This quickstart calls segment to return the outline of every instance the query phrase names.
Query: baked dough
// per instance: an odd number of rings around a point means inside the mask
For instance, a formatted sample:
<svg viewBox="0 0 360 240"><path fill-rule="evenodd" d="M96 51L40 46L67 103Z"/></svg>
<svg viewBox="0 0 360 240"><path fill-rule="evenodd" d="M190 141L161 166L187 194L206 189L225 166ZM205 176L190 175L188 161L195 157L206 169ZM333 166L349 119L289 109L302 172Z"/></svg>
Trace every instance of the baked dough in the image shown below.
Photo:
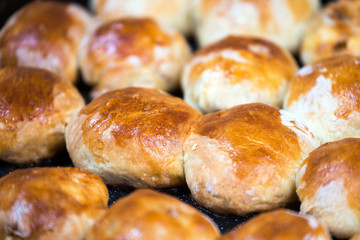
<svg viewBox="0 0 360 240"><path fill-rule="evenodd" d="M4 160L11 163L21 164L33 162L38 162L42 159L52 157L60 150L65 148L65 140L64 138L65 126L72 116L84 106L84 101L82 97L75 87L68 81L61 78L57 75L46 70L37 69L25 67L6 67L0 70L0 159Z"/></svg>

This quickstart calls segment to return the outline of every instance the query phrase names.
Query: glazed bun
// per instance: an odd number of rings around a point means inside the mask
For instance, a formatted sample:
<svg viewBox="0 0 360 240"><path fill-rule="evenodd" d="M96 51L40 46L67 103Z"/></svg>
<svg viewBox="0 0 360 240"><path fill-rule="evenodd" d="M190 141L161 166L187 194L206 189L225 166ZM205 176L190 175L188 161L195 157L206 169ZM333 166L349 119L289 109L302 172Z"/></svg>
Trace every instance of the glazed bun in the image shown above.
<svg viewBox="0 0 360 240"><path fill-rule="evenodd" d="M153 18L161 23L172 27L183 33L188 34L192 31L192 24L190 12L190 4L192 0L90 0L91 7L98 16L100 18L106 20L113 20L126 17L146 17Z"/></svg>
<svg viewBox="0 0 360 240"><path fill-rule="evenodd" d="M346 53L349 54L360 55L360 36L357 29L360 27L360 1L356 0L344 0L339 2L330 3L312 20L304 36L301 51L301 56L302 62L306 64L315 62L329 57Z"/></svg>
<svg viewBox="0 0 360 240"><path fill-rule="evenodd" d="M347 138L342 140L325 144L310 153L300 166L297 178L297 191L301 204L301 212L312 215L326 223L331 233L338 238L348 238L360 231L360 218L359 214L360 208L360 200L359 196L360 188L360 154L358 150L360 146L360 139L354 138Z"/></svg>
<svg viewBox="0 0 360 240"><path fill-rule="evenodd" d="M219 240L242 240L246 239L257 240L281 239L284 240L308 240L312 239L321 240L331 240L331 237L328 232L326 227L318 220L312 216L304 215L300 215L292 211L280 209L278 210L272 211L258 215L247 222L219 238Z"/></svg>
<svg viewBox="0 0 360 240"><path fill-rule="evenodd" d="M150 240L156 239L167 240L213 240L217 239L219 232L215 224L205 215L200 212L196 209L188 205L173 197L150 190L137 190L133 193L119 200L111 206L107 213L94 224L85 240L101 240L122 239L131 240L135 239Z"/></svg>
<svg viewBox="0 0 360 240"><path fill-rule="evenodd" d="M64 135L65 129L65 125L75 113L81 109L84 105L84 101L81 95L71 83L46 70L36 69L24 67L7 67L0 70L0 159L13 163L24 163L37 162L42 159L52 157L61 149L65 147Z"/></svg>
<svg viewBox="0 0 360 240"><path fill-rule="evenodd" d="M194 124L189 135L184 144L184 163L186 180L193 198L200 204L217 213L226 214L233 213L239 215L245 215L251 212L263 211L283 206L295 199L295 174L304 154L308 153L317 146L317 141L307 127L298 122L288 112L260 103L241 105L229 109L206 115Z"/></svg>
<svg viewBox="0 0 360 240"><path fill-rule="evenodd" d="M358 89L360 82L360 57L356 57L348 55L344 55L326 59L304 67L299 71L289 87L284 103L284 108L306 123L310 129L323 143L338 140L347 137L360 137L360 93Z"/></svg>
<svg viewBox="0 0 360 240"><path fill-rule="evenodd" d="M183 153L183 143L194 121L202 115L180 99L154 89L136 88L126 88L122 90L113 91L102 95L93 101L73 117L66 130L66 138L67 148L74 165L88 170L103 178L107 184L116 185L126 185L136 187L167 187L184 184Z"/></svg>
<svg viewBox="0 0 360 240"><path fill-rule="evenodd" d="M215 42L229 35L247 35L260 37L268 39L293 52L297 51L304 31L310 18L319 10L320 0L211 0L195 0L194 8L196 34L201 47Z"/></svg>
<svg viewBox="0 0 360 240"><path fill-rule="evenodd" d="M9 240L15 239L32 240L38 239L45 240L79 240L83 239L91 226L107 209L108 191L105 185L100 178L84 170L73 168L28 168L30 169L17 170L0 179L0 239Z"/></svg>
<svg viewBox="0 0 360 240"><path fill-rule="evenodd" d="M183 36L176 32L161 26L153 20L145 18L126 18L106 23L101 25L88 35L83 42L81 49L80 56L81 69L86 82L91 85L96 85L96 89L92 96L97 96L107 91L133 86L149 87L167 91L173 90L178 86L180 73L184 65L190 54L189 48Z"/></svg>
<svg viewBox="0 0 360 240"><path fill-rule="evenodd" d="M212 112L224 109L240 104L256 102L261 102L280 107L282 103L287 86L290 81L295 75L298 68L294 59L287 51L268 41L257 38L247 37L228 37L216 43L202 49L195 53L185 67L182 77L182 87L184 94L184 99L190 104L203 112Z"/></svg>
<svg viewBox="0 0 360 240"><path fill-rule="evenodd" d="M77 70L77 57L79 44L83 36L84 36L91 21L90 15L81 7L75 4L50 1L33 1L26 5L17 12L8 20L0 33L0 66L24 66L47 69L59 75L70 82L75 82Z"/></svg>

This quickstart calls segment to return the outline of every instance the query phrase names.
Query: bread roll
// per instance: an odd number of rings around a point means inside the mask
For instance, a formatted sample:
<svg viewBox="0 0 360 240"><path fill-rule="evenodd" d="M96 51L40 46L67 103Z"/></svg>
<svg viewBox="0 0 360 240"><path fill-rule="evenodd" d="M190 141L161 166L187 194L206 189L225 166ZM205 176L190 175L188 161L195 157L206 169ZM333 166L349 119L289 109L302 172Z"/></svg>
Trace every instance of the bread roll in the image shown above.
<svg viewBox="0 0 360 240"><path fill-rule="evenodd" d="M360 231L360 199L359 195L360 191L360 154L358 150L360 146L360 139L356 138L348 138L325 144L310 153L300 166L297 178L297 191L301 204L301 212L313 215L326 223L331 233L338 238L348 238Z"/></svg>
<svg viewBox="0 0 360 240"><path fill-rule="evenodd" d="M107 23L101 25L88 35L83 42L80 55L81 69L86 82L91 85L97 85L96 90L92 93L95 97L107 91L133 86L138 86L156 88L166 91L174 90L178 85L180 73L185 62L189 56L190 52L189 48L183 36L176 32L161 26L153 20L145 18L125 18Z"/></svg>
<svg viewBox="0 0 360 240"><path fill-rule="evenodd" d="M280 107L282 103L287 86L290 81L295 75L298 68L294 59L287 51L268 41L257 38L249 37L228 37L220 41L202 49L195 53L185 67L182 77L182 86L185 100L190 104L204 112L213 112L234 106L240 104L256 102L261 102Z"/></svg>
<svg viewBox="0 0 360 240"><path fill-rule="evenodd" d="M188 34L192 31L192 24L190 12L190 4L192 0L90 0L91 7L100 18L106 20L113 20L125 17L148 17L153 18L162 23L172 27L183 33Z"/></svg>
<svg viewBox="0 0 360 240"><path fill-rule="evenodd" d="M183 142L188 134L191 126L200 114L180 99L154 89L136 88L126 88L122 90L113 91L102 95L93 101L72 118L66 129L66 138L67 148L74 165L88 170L103 178L107 184L116 185L127 185L135 187L167 187L185 184L183 164Z"/></svg>
<svg viewBox="0 0 360 240"><path fill-rule="evenodd" d="M217 239L219 232L215 224L206 216L194 208L173 197L150 190L141 189L119 200L111 206L107 213L94 224L85 240L97 240L124 239L131 240L135 239L150 240L156 239L163 240L213 240Z"/></svg>
<svg viewBox="0 0 360 240"><path fill-rule="evenodd" d="M328 232L326 227L318 220L312 216L304 215L299 215L292 211L282 209L260 214L247 222L219 238L219 240L242 240L246 239L257 240L299 240L308 240L312 239L317 240L331 240L331 237Z"/></svg>
<svg viewBox="0 0 360 240"><path fill-rule="evenodd" d="M91 20L87 12L80 6L70 3L64 3L52 1L34 1L24 6L10 18L0 32L0 66L26 66L50 70L73 83L76 80L78 47L81 39L86 32Z"/></svg>
<svg viewBox="0 0 360 240"><path fill-rule="evenodd" d="M195 0L194 8L196 34L201 47L215 42L229 35L247 35L256 36L268 39L295 53L299 47L301 38L310 18L319 10L320 0Z"/></svg>
<svg viewBox="0 0 360 240"><path fill-rule="evenodd" d="M349 54L360 55L360 35L358 30L360 26L360 1L348 0L343 0L333 3L329 3L311 22L304 36L301 51L301 57L303 64L312 63L332 56L344 54Z"/></svg>
<svg viewBox="0 0 360 240"><path fill-rule="evenodd" d="M356 57L348 55L334 57L320 61L311 65L306 66L301 69L290 85L284 103L284 108L291 112L306 123L310 129L323 143L331 141L339 140L346 137L360 137L360 93L358 89L360 82L360 57Z"/></svg>
<svg viewBox="0 0 360 240"><path fill-rule="evenodd" d="M184 144L184 157L186 182L191 191L192 197L200 204L217 213L226 214L232 213L240 215L245 215L251 212L263 211L283 206L292 201L295 196L295 174L304 154L308 153L317 146L317 141L307 127L297 121L288 112L260 103L241 105L222 111L206 115L194 124L189 135Z"/></svg>
<svg viewBox="0 0 360 240"><path fill-rule="evenodd" d="M13 163L24 163L37 162L42 159L54 156L59 150L65 147L64 135L65 129L65 125L75 113L81 109L84 105L84 101L81 95L71 83L46 70L36 69L24 67L7 67L0 70L0 159Z"/></svg>
<svg viewBox="0 0 360 240"><path fill-rule="evenodd" d="M106 211L108 198L108 191L105 185L100 178L84 170L73 168L31 168L27 169L17 170L0 179L0 239L9 240L21 239L24 240L79 240L84 239L85 235L93 223Z"/></svg>

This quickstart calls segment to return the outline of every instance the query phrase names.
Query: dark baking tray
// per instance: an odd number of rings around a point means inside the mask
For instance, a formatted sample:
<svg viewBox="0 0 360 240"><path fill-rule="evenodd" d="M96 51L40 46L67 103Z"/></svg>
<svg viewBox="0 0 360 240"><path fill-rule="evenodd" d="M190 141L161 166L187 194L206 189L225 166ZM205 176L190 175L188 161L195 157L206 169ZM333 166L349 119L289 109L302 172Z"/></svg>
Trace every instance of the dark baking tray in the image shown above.
<svg viewBox="0 0 360 240"><path fill-rule="evenodd" d="M192 205L213 219L222 233L226 232L238 225L246 221L250 218L256 215L256 212L243 217L235 216L221 216L214 214L206 209L199 206L195 202L191 197L189 189L185 187L180 188L158 189L158 191L172 195L187 203ZM62 166L73 166L70 158L66 150L65 150L53 158L47 159L39 164L21 165L15 165L4 162L0 160L0 178L16 169L33 167ZM0 25L1 28L10 15L22 6L31 0L0 0ZM109 194L109 205L110 205L120 198L132 192L134 189L124 189L108 186ZM89 94L90 88L84 84L80 74L76 85L88 103L90 101ZM297 202L287 207L298 212L299 208L299 203ZM66 1L68 2L75 2L84 6L87 7L87 0ZM188 38L189 42L194 50L196 48L196 44L193 38ZM181 97L183 95L179 89L171 94ZM325 4L329 2L333 2L335 0L323 0L322 3Z"/></svg>

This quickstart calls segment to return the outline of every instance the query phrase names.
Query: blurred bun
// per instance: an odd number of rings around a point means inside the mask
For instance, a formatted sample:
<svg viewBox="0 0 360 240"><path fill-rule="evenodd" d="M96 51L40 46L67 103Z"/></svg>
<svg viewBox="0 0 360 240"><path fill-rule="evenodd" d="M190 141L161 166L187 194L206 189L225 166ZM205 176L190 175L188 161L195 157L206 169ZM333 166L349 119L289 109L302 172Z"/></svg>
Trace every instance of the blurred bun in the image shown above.
<svg viewBox="0 0 360 240"><path fill-rule="evenodd" d="M108 191L105 185L100 178L84 170L73 168L31 168L27 169L17 170L0 179L0 239L18 239L31 240L35 239L48 240L83 240L91 225L106 211L108 198Z"/></svg>
<svg viewBox="0 0 360 240"><path fill-rule="evenodd" d="M301 38L310 18L317 12L320 4L320 0L195 0L194 5L195 25L197 37L201 47L215 42L229 35L247 35L260 37L268 39L293 52L296 52L300 44Z"/></svg>
<svg viewBox="0 0 360 240"><path fill-rule="evenodd" d="M66 138L67 148L74 165L88 170L102 177L107 184L116 185L127 185L135 187L167 187L185 184L183 165L183 143L194 121L200 117L199 113L180 99L154 89L136 88L126 88L122 90L113 91L102 95L93 101L73 117L66 130Z"/></svg>
<svg viewBox="0 0 360 240"><path fill-rule="evenodd" d="M216 43L202 49L195 53L185 67L182 78L182 86L185 100L192 105L204 112L212 112L224 109L240 104L256 102L261 102L280 107L282 103L287 86L290 81L295 75L297 70L297 66L295 60L287 51L268 41L257 38L245 37L228 37Z"/></svg>
<svg viewBox="0 0 360 240"><path fill-rule="evenodd" d="M219 232L215 224L205 215L200 212L196 209L188 205L173 197L150 190L136 190L135 192L119 200L111 206L107 213L101 218L97 222L92 228L87 236L86 240L97 240L124 239L131 240L136 239L151 240L155 239L170 240L213 240L217 239Z"/></svg>
<svg viewBox="0 0 360 240"><path fill-rule="evenodd" d="M47 69L59 75L70 82L75 82L77 70L77 56L79 43L86 32L91 20L87 12L81 7L75 4L50 1L33 1L24 6L18 11L8 20L0 33L0 66L24 66Z"/></svg>
<svg viewBox="0 0 360 240"><path fill-rule="evenodd" d="M338 238L348 238L360 231L360 218L359 214L360 208L360 154L358 150L360 147L360 139L354 138L349 138L325 144L324 144L309 154L300 166L297 178L297 192L301 202L301 212L312 215L326 223L331 233Z"/></svg>
<svg viewBox="0 0 360 240"><path fill-rule="evenodd" d="M96 85L96 89L92 96L97 96L107 91L133 86L149 87L167 91L173 90L178 86L180 73L186 61L190 54L189 48L183 36L176 32L162 27L153 20L144 18L125 18L101 25L86 37L82 45L80 55L81 69L86 82L92 85Z"/></svg>
<svg viewBox="0 0 360 240"><path fill-rule="evenodd" d="M13 163L24 163L37 162L42 159L52 157L61 149L65 147L64 134L65 130L65 126L72 116L84 106L84 101L81 95L71 83L46 70L37 69L22 67L7 67L0 70L0 159Z"/></svg>
<svg viewBox="0 0 360 240"><path fill-rule="evenodd" d="M359 90L360 78L360 57L356 57L348 55L344 55L326 59L304 67L297 73L297 75L290 84L284 103L284 109L289 111L308 125L310 129L323 143L331 141L339 140L346 137L360 137L360 94Z"/></svg>
<svg viewBox="0 0 360 240"><path fill-rule="evenodd" d="M251 212L263 211L280 207L294 200L295 196L295 173L304 155L314 149L317 145L317 141L307 127L298 122L289 113L261 103L241 105L225 110L206 115L194 124L189 135L184 144L184 151L185 173L187 184L190 189L192 196L198 203L217 213L227 214L232 213L239 215L245 215Z"/></svg>

